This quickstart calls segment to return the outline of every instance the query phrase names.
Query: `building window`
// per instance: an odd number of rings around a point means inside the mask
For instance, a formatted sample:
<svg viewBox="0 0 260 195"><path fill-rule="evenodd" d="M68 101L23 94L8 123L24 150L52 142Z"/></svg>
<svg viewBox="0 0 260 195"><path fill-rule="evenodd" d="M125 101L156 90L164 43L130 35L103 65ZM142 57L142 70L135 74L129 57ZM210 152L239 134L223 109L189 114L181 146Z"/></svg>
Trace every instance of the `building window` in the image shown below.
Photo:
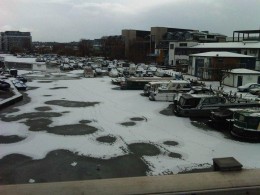
<svg viewBox="0 0 260 195"><path fill-rule="evenodd" d="M174 44L170 44L170 49L174 49Z"/></svg>
<svg viewBox="0 0 260 195"><path fill-rule="evenodd" d="M187 47L187 43L180 43L179 46L182 47Z"/></svg>

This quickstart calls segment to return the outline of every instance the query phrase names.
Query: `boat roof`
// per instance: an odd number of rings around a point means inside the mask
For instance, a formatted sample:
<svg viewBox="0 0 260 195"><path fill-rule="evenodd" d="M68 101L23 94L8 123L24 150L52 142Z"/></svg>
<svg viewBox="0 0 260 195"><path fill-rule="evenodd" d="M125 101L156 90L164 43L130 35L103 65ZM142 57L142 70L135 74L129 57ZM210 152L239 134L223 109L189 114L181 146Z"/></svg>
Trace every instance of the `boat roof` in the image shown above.
<svg viewBox="0 0 260 195"><path fill-rule="evenodd" d="M242 68L236 68L238 69L233 69L229 72L231 73L236 74L260 74L260 72L258 71L248 69Z"/></svg>
<svg viewBox="0 0 260 195"><path fill-rule="evenodd" d="M171 83L177 83L184 84L182 83L186 84L189 84L190 82L191 81L183 80L170 80Z"/></svg>
<svg viewBox="0 0 260 195"><path fill-rule="evenodd" d="M153 84L166 84L170 82L169 80L163 80L159 81L152 81L148 83L152 85Z"/></svg>
<svg viewBox="0 0 260 195"><path fill-rule="evenodd" d="M134 81L136 82L141 81L145 82L156 81L160 81L164 80L164 81L168 80L172 80L172 78L170 77L131 77L126 80L130 81Z"/></svg>
<svg viewBox="0 0 260 195"><path fill-rule="evenodd" d="M245 116L254 117L260 117L260 108L248 108L246 109L242 109L234 110L234 113L238 113Z"/></svg>
<svg viewBox="0 0 260 195"><path fill-rule="evenodd" d="M219 97L214 95L208 94L182 94L182 98L183 97L186 99L198 98L213 97Z"/></svg>

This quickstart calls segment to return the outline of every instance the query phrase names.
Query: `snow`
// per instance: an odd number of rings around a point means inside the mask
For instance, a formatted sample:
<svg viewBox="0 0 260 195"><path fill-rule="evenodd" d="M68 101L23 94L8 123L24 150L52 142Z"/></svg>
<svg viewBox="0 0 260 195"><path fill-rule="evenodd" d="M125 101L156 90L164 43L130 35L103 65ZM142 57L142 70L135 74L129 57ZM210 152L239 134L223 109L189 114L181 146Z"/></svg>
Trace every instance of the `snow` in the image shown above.
<svg viewBox="0 0 260 195"><path fill-rule="evenodd" d="M145 97L141 96L142 91L128 90L113 90L115 86L111 84L111 78L107 77L101 78L86 78L71 80L56 80L50 83L40 83L35 80L28 82L28 86L40 88L26 91L31 99L30 103L19 107L19 111L6 115L8 116L21 114L31 112L36 112L35 107L46 106L45 102L49 100L60 100L63 98L70 101L101 102L93 107L75 108L47 105L53 109L49 112L56 112L61 113L65 111L70 111L61 117L49 118L54 121L50 126L70 124L77 124L82 120L88 120L93 121L87 125L96 127L99 130L90 135L70 136L57 135L48 133L45 131L37 132L29 131L27 126L21 122L25 119L8 123L0 120L0 135L19 135L27 138L19 142L10 144L0 144L0 158L13 153L17 153L29 156L35 159L40 159L45 157L48 152L59 149L65 149L83 155L97 158L108 159L124 155L129 154L128 145L134 143L151 143L160 149L161 154L156 156L143 156L143 160L148 163L151 170L147 175L159 175L169 173L175 173L192 168L207 167L212 163L212 158L233 156L247 168L260 168L260 158L259 154L260 144L254 143L246 143L228 139L221 132L213 131L206 131L192 125L190 119L171 116L164 116L158 112L168 107L169 102L158 102L150 101ZM112 135L117 138L115 142L111 144L107 144L101 143L96 140L98 137ZM131 117L141 117L148 120L136 121L136 125L125 127L119 123L130 121ZM181 159L169 157L169 152L179 153L182 157ZM169 146L164 144L165 141L174 141L180 144L176 146ZM66 89L49 90L54 87L69 87ZM216 88L218 82L212 83ZM49 98L43 95L51 95ZM71 166L76 165L73 161Z"/></svg>
<svg viewBox="0 0 260 195"><path fill-rule="evenodd" d="M212 52L208 52L193 54L192 54L188 56L201 57L229 57L233 58L231 57L246 58L253 58L254 56L245 55L236 53L229 52L225 52L213 51Z"/></svg>
<svg viewBox="0 0 260 195"><path fill-rule="evenodd" d="M153 102L140 95L141 91L113 90L113 86L109 77L102 78L88 78L76 80L57 80L51 83L40 83L34 80L28 83L29 86L40 87L34 90L27 91L32 100L31 103L21 106L19 111L7 115L16 115L28 112L35 112L35 107L44 106L44 102L50 100L56 100L64 98L72 101L97 101L101 103L92 107L80 108L69 108L58 106L51 106L53 112L59 112L70 111L61 117L52 118L53 122L50 126L69 124L76 124L81 120L91 120L90 125L99 129L95 134L80 136L63 136L48 133L44 131L40 132L34 132L28 131L26 126L19 121L8 123L1 121L0 131L2 135L16 134L27 138L17 143L9 144L0 144L0 158L13 153L17 153L26 155L36 159L44 158L47 153L53 150L60 149L66 149L84 155L98 158L107 159L123 155L128 151L127 145L134 143L151 143L159 147L162 153L158 156L144 156L143 159L149 163L151 171L147 174L154 175L158 175L170 172L175 173L203 165L202 167L206 167L212 164L212 158L220 157L233 156L238 160L247 168L260 168L258 151L260 148L260 144L245 143L227 139L222 133L215 131L205 131L192 125L190 119L161 115L159 112L170 105L166 102ZM118 139L112 144L103 144L96 141L96 137L112 135ZM137 121L135 126L127 127L122 126L120 123L128 121L133 117L142 117L147 119L147 121ZM169 152L174 152L182 155L182 159L171 158L166 155ZM169 140L180 143L176 146L169 146L162 143ZM69 89L49 90L50 87L65 86ZM49 97L45 97L46 94L53 95Z"/></svg>
<svg viewBox="0 0 260 195"><path fill-rule="evenodd" d="M77 164L77 162L73 162L72 164L71 162L71 166L75 167Z"/></svg>
<svg viewBox="0 0 260 195"><path fill-rule="evenodd" d="M17 58L17 57L10 54L0 54L0 57L4 57L5 61L8 62L20 62L25 63L40 64L45 64L45 62L38 62L34 61L37 59L35 58Z"/></svg>
<svg viewBox="0 0 260 195"><path fill-rule="evenodd" d="M33 179L29 179L29 181L27 182L31 183L35 183L35 180Z"/></svg>
<svg viewBox="0 0 260 195"><path fill-rule="evenodd" d="M247 69L241 68L237 68L239 69L233 69L229 72L231 73L236 74L260 74L260 72L258 71Z"/></svg>

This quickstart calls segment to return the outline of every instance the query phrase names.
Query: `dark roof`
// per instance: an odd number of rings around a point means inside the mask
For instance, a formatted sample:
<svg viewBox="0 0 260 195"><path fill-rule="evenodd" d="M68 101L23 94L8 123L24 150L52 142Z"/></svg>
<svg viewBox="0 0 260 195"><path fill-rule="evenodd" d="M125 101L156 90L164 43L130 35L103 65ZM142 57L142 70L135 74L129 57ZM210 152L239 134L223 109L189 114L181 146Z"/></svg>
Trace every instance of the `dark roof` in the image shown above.
<svg viewBox="0 0 260 195"><path fill-rule="evenodd" d="M252 33L250 34L259 33L260 33L260 30L239 30L235 31L232 32L236 33L250 33L248 34Z"/></svg>

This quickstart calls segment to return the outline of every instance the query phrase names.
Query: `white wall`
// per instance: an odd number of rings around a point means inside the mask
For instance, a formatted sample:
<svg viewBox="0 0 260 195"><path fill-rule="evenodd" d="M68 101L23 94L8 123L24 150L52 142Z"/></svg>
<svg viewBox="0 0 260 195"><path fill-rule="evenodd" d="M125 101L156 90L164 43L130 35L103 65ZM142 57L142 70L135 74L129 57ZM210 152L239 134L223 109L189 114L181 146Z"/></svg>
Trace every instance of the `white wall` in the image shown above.
<svg viewBox="0 0 260 195"><path fill-rule="evenodd" d="M234 80L234 74L230 74L223 80L223 84L228 86L235 87Z"/></svg>
<svg viewBox="0 0 260 195"><path fill-rule="evenodd" d="M189 63L188 70L188 74L193 75L194 77L195 73L195 63L196 57L191 57L192 65L191 63L191 67Z"/></svg>
<svg viewBox="0 0 260 195"><path fill-rule="evenodd" d="M224 79L223 84L228 86L237 87L238 76L242 76L243 77L242 81L242 85L244 85L248 83L257 83L258 81L258 76L260 76L260 73L259 75L241 74L230 74L229 76Z"/></svg>
<svg viewBox="0 0 260 195"><path fill-rule="evenodd" d="M170 42L169 45L169 61L168 61L170 65L176 65L176 61L180 59L183 59L188 60L189 58L189 56L187 55L175 55L175 49L178 48L188 48L193 46L198 45L198 42L188 42L182 41L184 42ZM186 46L180 46L181 43L185 43L188 45ZM172 49L170 49L170 45L173 44L174 44L174 48Z"/></svg>

